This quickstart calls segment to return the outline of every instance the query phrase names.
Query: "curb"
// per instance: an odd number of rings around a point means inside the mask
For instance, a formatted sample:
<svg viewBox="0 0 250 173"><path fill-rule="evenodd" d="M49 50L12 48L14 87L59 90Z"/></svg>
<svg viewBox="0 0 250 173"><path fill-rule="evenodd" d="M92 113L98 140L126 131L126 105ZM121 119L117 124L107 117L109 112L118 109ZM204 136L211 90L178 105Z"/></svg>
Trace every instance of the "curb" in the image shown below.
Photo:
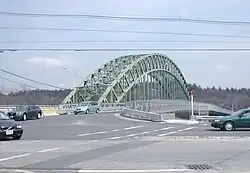
<svg viewBox="0 0 250 173"><path fill-rule="evenodd" d="M199 121L187 120L176 120L172 119L174 120L165 120L164 123L177 124L185 124L189 125L194 124L200 124Z"/></svg>
<svg viewBox="0 0 250 173"><path fill-rule="evenodd" d="M60 114L43 114L43 117L54 116L58 116Z"/></svg>
<svg viewBox="0 0 250 173"><path fill-rule="evenodd" d="M242 136L243 137L233 136L168 136L166 137L135 137L132 139L143 140L157 140L161 141L170 140L250 140L250 137L246 137Z"/></svg>

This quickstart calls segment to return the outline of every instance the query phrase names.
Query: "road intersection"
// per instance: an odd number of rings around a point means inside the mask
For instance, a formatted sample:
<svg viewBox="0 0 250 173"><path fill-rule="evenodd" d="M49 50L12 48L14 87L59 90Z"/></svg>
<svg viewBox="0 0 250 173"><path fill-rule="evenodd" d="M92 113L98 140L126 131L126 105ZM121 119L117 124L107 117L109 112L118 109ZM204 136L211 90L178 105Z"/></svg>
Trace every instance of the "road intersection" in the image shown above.
<svg viewBox="0 0 250 173"><path fill-rule="evenodd" d="M71 173L78 172L103 172L113 170L112 172L176 172L187 172L203 171L218 172L243 171L248 168L250 146L249 148L250 135L249 131L242 131L226 132L213 129L208 125L200 124L191 125L160 123L156 123L141 121L133 121L122 118L117 115L108 113L110 114L99 114L74 116L74 115L47 117L41 119L22 122L25 132L22 139L18 141L0 141L0 166L2 170L7 169L23 170L31 172L67 172ZM240 160L241 168L237 167ZM237 158L237 162L233 161Z"/></svg>

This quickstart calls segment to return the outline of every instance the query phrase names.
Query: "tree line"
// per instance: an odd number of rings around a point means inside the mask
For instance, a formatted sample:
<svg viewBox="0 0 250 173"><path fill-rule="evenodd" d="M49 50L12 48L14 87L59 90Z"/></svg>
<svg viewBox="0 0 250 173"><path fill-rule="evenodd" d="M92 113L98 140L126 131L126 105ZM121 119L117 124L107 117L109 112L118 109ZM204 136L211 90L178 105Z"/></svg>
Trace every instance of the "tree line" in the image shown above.
<svg viewBox="0 0 250 173"><path fill-rule="evenodd" d="M217 105L221 107L224 107L228 109L232 109L236 110L249 107L250 105L250 89L242 88L243 89L228 88L224 89L220 88L212 87L203 88L196 84L189 84L189 88L193 88L194 92L194 97L195 101L209 103ZM50 105L56 104L60 104L63 99L69 94L70 90L29 90L14 92L12 92L7 95L0 93L0 105L10 105L27 104Z"/></svg>

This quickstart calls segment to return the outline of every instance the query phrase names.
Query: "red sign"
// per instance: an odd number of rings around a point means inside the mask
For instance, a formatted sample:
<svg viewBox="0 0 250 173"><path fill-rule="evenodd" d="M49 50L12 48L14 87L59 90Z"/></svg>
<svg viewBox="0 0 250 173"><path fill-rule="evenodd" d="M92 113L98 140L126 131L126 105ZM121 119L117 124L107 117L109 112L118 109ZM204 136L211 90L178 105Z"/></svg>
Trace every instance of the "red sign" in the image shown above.
<svg viewBox="0 0 250 173"><path fill-rule="evenodd" d="M190 94L189 92L190 96L193 95L193 89L190 89Z"/></svg>

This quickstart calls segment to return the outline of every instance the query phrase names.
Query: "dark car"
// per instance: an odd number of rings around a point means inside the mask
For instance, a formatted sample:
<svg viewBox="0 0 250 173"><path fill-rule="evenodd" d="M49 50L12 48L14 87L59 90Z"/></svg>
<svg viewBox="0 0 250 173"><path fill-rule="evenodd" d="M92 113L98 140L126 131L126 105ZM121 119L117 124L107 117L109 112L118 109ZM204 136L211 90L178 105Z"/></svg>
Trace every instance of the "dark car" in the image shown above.
<svg viewBox="0 0 250 173"><path fill-rule="evenodd" d="M15 140L19 140L22 136L23 132L23 129L21 125L16 122L16 121L11 119L5 114L0 112L0 139L5 139L10 137Z"/></svg>
<svg viewBox="0 0 250 173"><path fill-rule="evenodd" d="M212 127L216 128L220 128L222 130L231 131L236 129L237 128L250 128L250 110L249 108L247 109L242 109L233 113L229 116L222 117L212 121L211 124Z"/></svg>
<svg viewBox="0 0 250 173"><path fill-rule="evenodd" d="M34 119L32 118L40 119L42 115L42 110L37 106L23 105L19 105L21 106L17 106L13 111L9 112L8 111L8 115L11 119L18 120L26 121L28 119Z"/></svg>

